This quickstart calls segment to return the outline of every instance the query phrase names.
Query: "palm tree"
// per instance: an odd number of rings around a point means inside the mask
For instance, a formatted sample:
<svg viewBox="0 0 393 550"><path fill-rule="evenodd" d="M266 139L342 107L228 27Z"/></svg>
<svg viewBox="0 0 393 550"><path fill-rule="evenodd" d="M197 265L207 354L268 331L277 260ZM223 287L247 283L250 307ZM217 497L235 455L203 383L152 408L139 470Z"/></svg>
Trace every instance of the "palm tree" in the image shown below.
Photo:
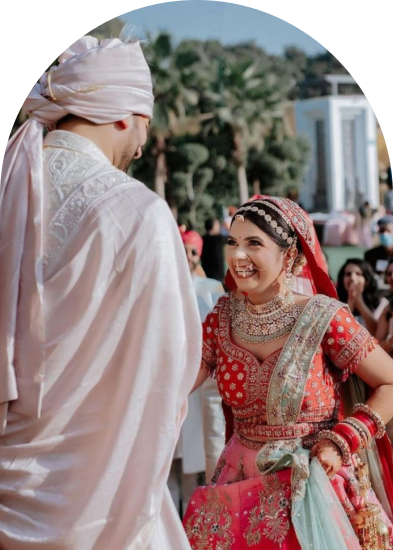
<svg viewBox="0 0 393 550"><path fill-rule="evenodd" d="M153 38L149 35L149 43L145 53L152 71L155 98L154 115L151 128L151 136L154 144L152 151L155 158L155 190L161 197L165 198L165 186L168 180L167 157L168 149L173 138L177 136L187 134L194 135L200 132L201 122L207 116L201 114L198 105L199 94L197 89L201 82L197 79L201 72L197 65L199 61L199 53L196 48L180 45L176 48L173 47L171 36L164 32Z"/></svg>
<svg viewBox="0 0 393 550"><path fill-rule="evenodd" d="M181 84L178 72L173 62L173 48L171 36L163 32L153 38L150 34L148 44L145 50L147 59L152 72L155 98L154 113L151 129L151 136L153 143L152 153L155 160L155 170L154 187L158 195L165 199L165 186L167 179L167 169L166 156L168 141L173 133L173 128L178 117L182 114L183 108Z"/></svg>
<svg viewBox="0 0 393 550"><path fill-rule="evenodd" d="M205 187L209 181L209 179L203 178L204 182L204 186L199 186L196 194L195 190L194 177L197 171L209 158L209 151L204 145L197 143L184 143L179 146L178 151L182 158L184 165L185 176L184 181L189 207L189 219L193 227L197 227L197 210L199 199L203 193Z"/></svg>
<svg viewBox="0 0 393 550"><path fill-rule="evenodd" d="M277 117L280 111L280 104L285 95L285 89L274 74L269 72L260 55L240 55L236 51L228 53L218 60L219 67L213 93L216 104L214 125L220 127L222 131L226 127L231 132L233 145L232 158L236 166L240 203L245 202L249 198L249 193L246 169L249 147L262 151L265 137L269 132L273 119Z"/></svg>

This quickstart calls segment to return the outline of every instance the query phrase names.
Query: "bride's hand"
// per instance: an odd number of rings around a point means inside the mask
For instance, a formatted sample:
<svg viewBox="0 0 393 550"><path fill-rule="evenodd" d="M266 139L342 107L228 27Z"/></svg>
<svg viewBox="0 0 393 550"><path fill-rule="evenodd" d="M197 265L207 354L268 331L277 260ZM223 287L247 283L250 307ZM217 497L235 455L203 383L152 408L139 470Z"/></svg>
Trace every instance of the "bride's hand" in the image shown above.
<svg viewBox="0 0 393 550"><path fill-rule="evenodd" d="M329 477L333 477L342 466L342 455L340 450L338 446L332 441L328 439L323 439L312 447L311 452L312 457L316 456L319 462L320 462L326 473Z"/></svg>

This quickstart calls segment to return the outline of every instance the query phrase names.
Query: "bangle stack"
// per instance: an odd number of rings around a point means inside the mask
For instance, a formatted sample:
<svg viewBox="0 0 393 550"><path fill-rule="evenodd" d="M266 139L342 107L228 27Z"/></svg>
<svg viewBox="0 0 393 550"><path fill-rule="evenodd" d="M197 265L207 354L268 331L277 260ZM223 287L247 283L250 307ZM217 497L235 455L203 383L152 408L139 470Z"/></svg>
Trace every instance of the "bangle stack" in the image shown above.
<svg viewBox="0 0 393 550"><path fill-rule="evenodd" d="M383 437L385 433L385 425L380 415L376 412L371 409L368 405L364 404L356 404L353 410L353 417L357 418L363 422L368 428L373 437L379 439Z"/></svg>
<svg viewBox="0 0 393 550"><path fill-rule="evenodd" d="M362 444L362 440L359 432L350 425L343 422L340 422L333 427L332 430L334 433L340 435L347 443L349 447L351 454L355 453L360 449Z"/></svg>
<svg viewBox="0 0 393 550"><path fill-rule="evenodd" d="M359 436L361 441L360 446L361 449L368 448L370 445L373 437L368 428L366 424L356 417L348 417L343 420L343 424L349 425L352 429L356 430Z"/></svg>
<svg viewBox="0 0 393 550"><path fill-rule="evenodd" d="M342 454L342 460L343 464L348 464L350 460L351 455L362 449L369 447L373 438L377 439L383 437L385 430L385 426L383 421L379 414L372 410L368 405L362 404L357 404L354 408L352 416L349 417L338 423L330 430L323 430L318 435L317 441L324 439L328 439L334 442L339 448Z"/></svg>

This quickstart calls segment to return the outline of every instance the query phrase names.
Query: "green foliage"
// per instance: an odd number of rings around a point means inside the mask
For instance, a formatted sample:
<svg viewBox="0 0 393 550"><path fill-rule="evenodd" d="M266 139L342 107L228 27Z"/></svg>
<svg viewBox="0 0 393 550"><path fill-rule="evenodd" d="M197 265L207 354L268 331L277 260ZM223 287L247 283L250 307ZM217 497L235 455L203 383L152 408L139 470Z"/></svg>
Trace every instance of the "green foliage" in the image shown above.
<svg viewBox="0 0 393 550"><path fill-rule="evenodd" d="M209 157L209 151L204 145L196 143L185 143L180 145L178 150L184 161L186 165L186 171L190 173L194 173L198 167L206 162Z"/></svg>
<svg viewBox="0 0 393 550"><path fill-rule="evenodd" d="M291 190L298 190L307 167L307 162L309 154L309 146L308 142L301 138L294 138L286 136L280 140L268 139L266 145L261 155L254 150L250 151L249 168L250 181L259 183L260 192L285 196Z"/></svg>
<svg viewBox="0 0 393 550"><path fill-rule="evenodd" d="M239 205L240 172L247 175L246 185L250 194L257 191L282 195L298 190L307 166L309 151L308 143L301 139L285 135L283 121L284 105L297 98L316 97L330 92L329 85L322 79L325 74L347 73L345 69L329 52L310 57L296 47L288 47L282 56L271 55L252 42L226 46L215 40L185 40L177 44L169 33L162 32L154 36L149 34L143 48L152 73L155 97L154 117L150 129L150 138L144 150L143 157L132 165L130 173L153 189L165 189L165 197L177 218L202 231L205 218L222 215L222 206ZM89 32L100 39L118 36L124 25L118 17ZM345 91L353 93L354 87L349 86ZM19 118L16 122L14 129L24 120Z"/></svg>

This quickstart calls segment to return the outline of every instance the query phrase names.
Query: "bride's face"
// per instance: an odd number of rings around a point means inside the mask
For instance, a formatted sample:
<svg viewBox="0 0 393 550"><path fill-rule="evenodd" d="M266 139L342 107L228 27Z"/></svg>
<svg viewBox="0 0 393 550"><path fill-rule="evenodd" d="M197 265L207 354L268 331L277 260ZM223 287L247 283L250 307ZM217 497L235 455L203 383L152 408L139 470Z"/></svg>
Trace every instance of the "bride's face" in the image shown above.
<svg viewBox="0 0 393 550"><path fill-rule="evenodd" d="M263 293L271 285L277 281L282 282L284 274L284 268L285 252L275 243L271 237L250 221L247 219L243 222L236 220L232 224L228 241L226 257L228 267L236 283L239 290L253 294Z"/></svg>

